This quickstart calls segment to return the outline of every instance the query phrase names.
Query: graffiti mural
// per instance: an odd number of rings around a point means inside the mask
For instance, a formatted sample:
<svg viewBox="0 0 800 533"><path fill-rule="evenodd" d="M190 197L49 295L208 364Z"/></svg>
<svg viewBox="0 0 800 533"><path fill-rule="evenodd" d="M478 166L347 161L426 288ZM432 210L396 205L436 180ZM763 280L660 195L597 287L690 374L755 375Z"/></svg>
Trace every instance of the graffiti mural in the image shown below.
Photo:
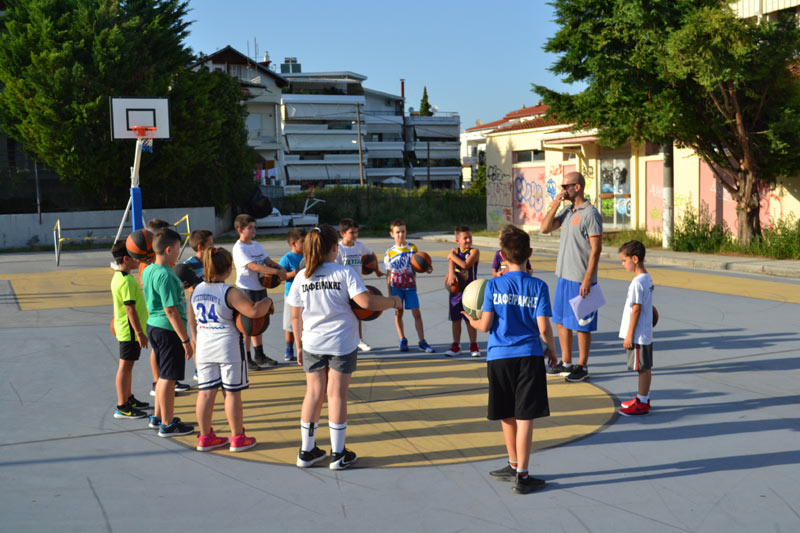
<svg viewBox="0 0 800 533"><path fill-rule="evenodd" d="M530 168L513 169L513 223L519 225L540 225L545 213L545 169L541 167L528 167Z"/></svg>
<svg viewBox="0 0 800 533"><path fill-rule="evenodd" d="M490 229L496 229L505 225L511 224L513 219L511 210L513 185L510 175L505 173L498 167L494 165L490 165L487 169L487 182L486 186L487 198L487 227Z"/></svg>

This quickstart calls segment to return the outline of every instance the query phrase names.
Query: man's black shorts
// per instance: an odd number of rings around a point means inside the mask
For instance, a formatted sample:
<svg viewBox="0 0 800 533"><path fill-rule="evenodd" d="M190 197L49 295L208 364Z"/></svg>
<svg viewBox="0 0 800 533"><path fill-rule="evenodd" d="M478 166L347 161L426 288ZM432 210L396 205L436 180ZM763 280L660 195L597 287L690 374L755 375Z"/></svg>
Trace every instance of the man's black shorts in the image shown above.
<svg viewBox="0 0 800 533"><path fill-rule="evenodd" d="M544 360L543 356L530 356L501 359L490 361L487 365L487 372L489 384L489 397L487 418L491 420L500 420L510 418L521 420L531 420L537 418L550 416Z"/></svg>
<svg viewBox="0 0 800 533"><path fill-rule="evenodd" d="M148 337L155 354L159 370L159 377L163 379L180 381L184 379L185 367L185 351L178 335L173 331L147 325L147 331Z"/></svg>

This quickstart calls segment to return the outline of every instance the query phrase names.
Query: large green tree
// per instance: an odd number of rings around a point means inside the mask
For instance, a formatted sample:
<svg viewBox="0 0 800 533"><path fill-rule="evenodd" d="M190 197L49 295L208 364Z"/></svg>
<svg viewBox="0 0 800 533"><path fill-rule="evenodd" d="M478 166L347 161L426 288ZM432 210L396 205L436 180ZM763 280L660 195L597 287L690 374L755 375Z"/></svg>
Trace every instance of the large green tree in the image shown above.
<svg viewBox="0 0 800 533"><path fill-rule="evenodd" d="M156 192L170 195L172 205L187 205L188 200L223 207L234 187L217 183L219 179L236 182L248 178L237 161L230 173L218 172L219 162L230 163L229 154L241 155L247 152L240 99L227 97L239 89L235 81L206 73L187 74L184 70L194 57L184 41L188 33L188 2L177 0L10 0L3 19L7 31L0 35L0 126L11 137L21 142L27 152L58 173L61 179L76 185L90 202L113 207L125 199L133 153L132 142L111 141L109 127L109 96L169 97L172 141L156 141L155 153L144 158L141 183L146 198ZM185 86L190 78L198 83L194 88ZM192 177L175 187L178 177ZM196 161L217 163L199 167ZM227 96L220 101L214 100L221 92ZM146 173L148 167L160 172ZM198 197L206 190L206 199ZM221 187L225 195L217 195Z"/></svg>
<svg viewBox="0 0 800 533"><path fill-rule="evenodd" d="M614 146L629 140L636 142L675 140L677 145L691 148L709 164L716 178L737 203L738 237L742 243L760 235L758 181L770 182L800 170L800 96L797 79L789 70L800 52L800 31L793 16L779 16L776 21L738 19L725 3L718 0L554 0L556 21L562 28L546 43L545 50L560 55L550 70L565 75L565 81L587 84L586 89L577 94L559 93L535 84L534 88L560 119L600 129L601 142Z"/></svg>

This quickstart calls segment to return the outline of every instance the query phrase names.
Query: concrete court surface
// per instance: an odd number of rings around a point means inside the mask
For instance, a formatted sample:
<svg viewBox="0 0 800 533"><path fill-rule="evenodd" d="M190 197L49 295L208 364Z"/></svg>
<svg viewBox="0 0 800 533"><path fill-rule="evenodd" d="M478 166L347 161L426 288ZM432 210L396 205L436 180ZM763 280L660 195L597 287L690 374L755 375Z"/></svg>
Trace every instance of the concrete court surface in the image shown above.
<svg viewBox="0 0 800 533"><path fill-rule="evenodd" d="M443 461L431 453L424 466L405 466L390 453L377 460L367 452L389 439L375 433L371 443L359 436L356 426L368 425L368 414L358 413L358 404L379 415L381 404L354 397L348 443L362 458L353 470L334 472L322 467L301 470L279 457L256 458L270 450L299 446L299 372L286 365L254 375L244 401L275 388L262 408L283 396L281 429L266 433L252 454L198 453L179 440L157 438L142 421L113 419L113 379L117 364L116 344L109 334L108 253L103 251L66 252L58 269L51 254L0 254L0 464L0 531L130 531L212 529L262 531L800 531L798 385L798 281L652 267L661 321L657 329L651 416L636 418L615 416L616 403L635 394L636 376L625 371L624 353L616 334L629 277L616 263L603 262L600 281L608 303L602 311L590 361L591 382L572 385L550 378L552 416L578 428L581 435L542 447L549 430L543 420L534 432L533 472L549 482L544 491L524 496L512 494L509 485L489 480L485 472L503 465L501 434L496 424L474 417L484 387L477 362L468 357L446 360L441 354L451 342L442 278L447 245L417 241L421 249L433 252L436 272L419 280L426 336L440 353L399 355L393 323L388 313L367 326L365 337L377 350L365 355L353 387L376 367L406 366L407 390L439 374L428 401L423 394L409 402L406 423L427 408L438 411L421 431L420 444L435 438L461 447L463 460ZM134 370L134 393L146 398L150 380L146 354ZM564 408L580 397L589 397L602 413L588 418ZM536 256L533 267L554 288L553 257ZM264 340L276 358L282 351L282 331L273 325ZM283 242L263 242L271 256L279 257L287 248ZM379 254L390 245L389 239L365 239ZM483 248L482 274L488 274L493 249ZM443 427L458 425L466 415L477 425L445 432ZM409 313L405 329L413 347L417 341ZM228 434L219 412L214 418L220 434ZM392 397L393 411L402 411L402 397ZM323 420L319 438L324 448L328 442ZM194 392L178 399L191 407ZM447 379L447 363L452 363L454 379ZM281 309L282 294L274 294L277 309ZM449 404L439 397L457 395ZM287 382L286 389L268 385Z"/></svg>

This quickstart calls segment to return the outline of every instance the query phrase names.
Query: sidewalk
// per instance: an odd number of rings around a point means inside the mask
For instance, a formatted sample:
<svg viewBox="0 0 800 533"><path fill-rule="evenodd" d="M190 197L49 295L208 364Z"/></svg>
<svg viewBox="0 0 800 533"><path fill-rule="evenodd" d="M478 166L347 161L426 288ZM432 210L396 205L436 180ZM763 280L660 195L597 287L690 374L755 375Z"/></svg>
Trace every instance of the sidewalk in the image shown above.
<svg viewBox="0 0 800 533"><path fill-rule="evenodd" d="M647 252L647 263L651 265L671 266L707 270L718 270L741 273L766 275L780 277L800 279L800 260L780 260L757 257L679 252L668 250L649 248ZM560 241L558 236L543 235L538 233L530 235L534 254L557 255ZM424 240L456 244L453 234L428 234L420 236ZM473 236L473 244L477 246L497 248L498 244L497 238L491 237ZM618 255L615 249L605 248L601 254L601 259L614 261L618 261Z"/></svg>

